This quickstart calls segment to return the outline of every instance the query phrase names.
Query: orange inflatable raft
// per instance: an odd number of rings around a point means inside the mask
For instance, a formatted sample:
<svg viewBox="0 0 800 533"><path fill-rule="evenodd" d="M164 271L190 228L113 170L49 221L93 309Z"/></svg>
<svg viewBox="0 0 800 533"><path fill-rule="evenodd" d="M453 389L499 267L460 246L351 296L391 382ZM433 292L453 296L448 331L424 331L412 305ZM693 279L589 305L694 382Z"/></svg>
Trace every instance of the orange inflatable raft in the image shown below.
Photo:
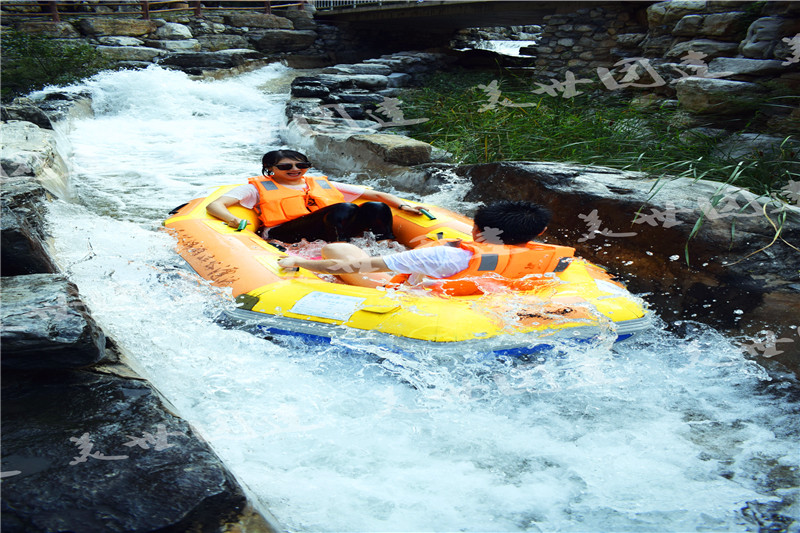
<svg viewBox="0 0 800 533"><path fill-rule="evenodd" d="M365 288L330 281L304 269L292 272L278 267L277 260L287 254L249 230L258 226L255 212L237 205L231 208L238 217L248 219L252 224L240 232L206 213L206 205L237 185L219 187L207 197L196 199L174 210L163 224L175 233L180 254L197 274L216 285L230 288L239 306L228 314L237 322L256 325L263 333L295 335L329 341L335 337L411 349L442 348L449 350L470 350L482 353L517 355L532 354L565 342L584 342L603 336L624 340L649 326L645 305L603 269L573 255L571 247L532 243L539 254L537 273L511 281L491 275L468 279L479 289L457 297L435 288ZM410 249L438 239L471 239L472 220L439 207L406 200L409 204L422 205L434 218L394 210L394 232L399 242Z"/></svg>

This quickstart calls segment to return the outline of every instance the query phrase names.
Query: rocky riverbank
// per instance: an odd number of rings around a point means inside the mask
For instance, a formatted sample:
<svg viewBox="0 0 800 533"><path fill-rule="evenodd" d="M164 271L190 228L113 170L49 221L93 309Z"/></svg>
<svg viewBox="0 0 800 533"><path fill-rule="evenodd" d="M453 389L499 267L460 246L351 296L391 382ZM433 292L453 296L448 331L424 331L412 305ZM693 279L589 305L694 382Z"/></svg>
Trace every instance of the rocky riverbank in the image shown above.
<svg viewBox="0 0 800 533"><path fill-rule="evenodd" d="M125 356L93 319L76 286L65 277L49 253L45 205L51 197L68 194L69 185L53 131L23 120L3 123L2 170L2 332L3 532L67 531L275 531L270 522L249 506L244 491L199 433L177 416L157 391L125 364Z"/></svg>

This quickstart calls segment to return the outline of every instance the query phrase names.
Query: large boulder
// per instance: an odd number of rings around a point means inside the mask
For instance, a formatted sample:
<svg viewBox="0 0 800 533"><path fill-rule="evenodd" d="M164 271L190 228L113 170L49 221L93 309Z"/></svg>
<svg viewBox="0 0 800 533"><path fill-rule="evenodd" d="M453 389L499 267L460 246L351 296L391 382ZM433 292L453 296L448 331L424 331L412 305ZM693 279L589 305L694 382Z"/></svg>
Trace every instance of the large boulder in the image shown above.
<svg viewBox="0 0 800 533"><path fill-rule="evenodd" d="M32 274L3 278L2 335L3 354L2 363L3 368L26 369L65 369L85 367L101 361L105 355L105 336L91 317L78 295L77 287L59 274Z"/></svg>
<svg viewBox="0 0 800 533"><path fill-rule="evenodd" d="M3 531L9 533L40 533L60 531L111 532L246 531L256 533L271 533L276 530L249 507L242 489L211 449L185 421L178 418L161 402L157 393L143 380L85 371L34 374L4 371L2 386L3 480L2 505Z"/></svg>
<svg viewBox="0 0 800 533"><path fill-rule="evenodd" d="M692 113L701 114L732 115L739 115L751 108L766 91L763 87L754 83L701 77L689 77L678 80L674 85L681 107Z"/></svg>

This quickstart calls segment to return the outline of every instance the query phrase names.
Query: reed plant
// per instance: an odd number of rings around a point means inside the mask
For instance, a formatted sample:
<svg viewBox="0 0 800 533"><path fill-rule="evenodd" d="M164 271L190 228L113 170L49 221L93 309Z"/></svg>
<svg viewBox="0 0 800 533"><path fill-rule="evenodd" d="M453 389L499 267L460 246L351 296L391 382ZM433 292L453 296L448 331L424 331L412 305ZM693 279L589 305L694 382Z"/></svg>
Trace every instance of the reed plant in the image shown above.
<svg viewBox="0 0 800 533"><path fill-rule="evenodd" d="M460 71L436 74L423 87L406 90L401 97L405 118L425 118L429 120L408 128L408 135L450 152L459 164L530 160L595 165L645 172L657 177L679 176L735 184L761 195L781 197L781 189L791 180L800 181L800 161L793 138L787 136L780 145L766 151L747 152L736 145L737 135L729 135L726 143L719 143L718 130L699 128L687 129L688 116L672 102L638 101L631 94L620 91L592 91L578 84L577 89L586 93L567 98L541 93L541 87L526 79L495 72ZM791 97L783 97L777 105L791 105ZM752 124L742 123L740 132L747 132Z"/></svg>

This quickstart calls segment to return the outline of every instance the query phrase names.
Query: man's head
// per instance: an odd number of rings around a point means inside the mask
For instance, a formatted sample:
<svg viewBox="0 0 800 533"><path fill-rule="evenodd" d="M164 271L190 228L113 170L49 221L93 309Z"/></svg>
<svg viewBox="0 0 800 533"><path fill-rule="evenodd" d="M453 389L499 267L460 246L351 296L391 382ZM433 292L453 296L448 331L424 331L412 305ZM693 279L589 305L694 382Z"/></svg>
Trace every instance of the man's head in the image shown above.
<svg viewBox="0 0 800 533"><path fill-rule="evenodd" d="M550 211L538 204L525 201L499 201L477 209L474 218L475 227L473 231L473 236L477 242L484 242L492 244L517 245L526 243L542 233L546 229L551 217Z"/></svg>

